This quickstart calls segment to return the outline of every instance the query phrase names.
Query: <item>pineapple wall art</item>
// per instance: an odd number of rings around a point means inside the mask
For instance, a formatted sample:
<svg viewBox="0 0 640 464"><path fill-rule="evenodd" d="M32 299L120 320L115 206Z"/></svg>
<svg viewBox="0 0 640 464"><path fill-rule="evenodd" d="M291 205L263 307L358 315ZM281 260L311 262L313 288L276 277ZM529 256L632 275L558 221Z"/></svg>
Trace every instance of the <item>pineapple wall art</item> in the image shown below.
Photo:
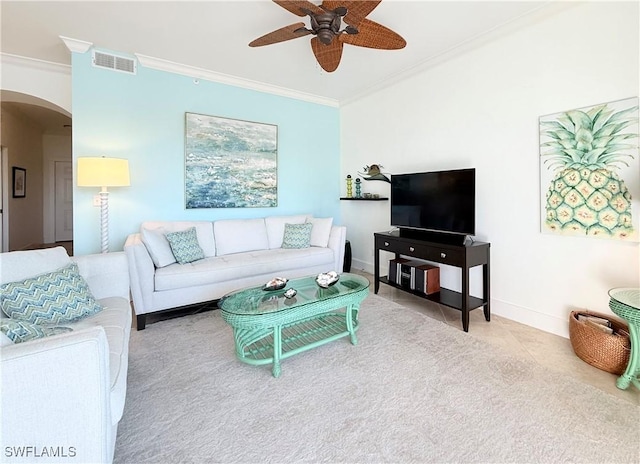
<svg viewBox="0 0 640 464"><path fill-rule="evenodd" d="M577 109L540 117L540 131L541 227L543 232L566 235L638 241L640 212L640 165L638 109L638 97Z"/></svg>

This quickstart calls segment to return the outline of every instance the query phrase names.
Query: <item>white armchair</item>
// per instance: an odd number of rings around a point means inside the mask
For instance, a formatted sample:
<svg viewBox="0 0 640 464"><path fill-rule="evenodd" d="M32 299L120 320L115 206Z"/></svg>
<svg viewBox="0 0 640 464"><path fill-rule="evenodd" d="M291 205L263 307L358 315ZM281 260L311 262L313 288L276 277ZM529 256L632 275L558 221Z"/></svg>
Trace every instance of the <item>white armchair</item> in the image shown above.
<svg viewBox="0 0 640 464"><path fill-rule="evenodd" d="M124 253L113 253L69 258L63 248L17 252L0 254L0 283L12 282L54 270L67 265L72 259L77 262L81 274L88 283L92 293L104 309L97 314L68 325L73 328L71 332L31 341L1 346L0 355L2 426L0 439L3 462L93 462L110 463L113 458L118 423L122 415L125 401L129 334L131 329L131 308L129 300L129 281L127 260Z"/></svg>

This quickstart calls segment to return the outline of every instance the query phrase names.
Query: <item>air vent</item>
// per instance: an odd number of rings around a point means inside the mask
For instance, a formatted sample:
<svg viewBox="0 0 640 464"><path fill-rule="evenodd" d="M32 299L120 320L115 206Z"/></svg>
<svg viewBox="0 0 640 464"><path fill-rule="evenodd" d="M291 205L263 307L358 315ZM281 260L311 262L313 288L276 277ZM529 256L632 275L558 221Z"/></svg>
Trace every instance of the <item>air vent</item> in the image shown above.
<svg viewBox="0 0 640 464"><path fill-rule="evenodd" d="M97 67L109 69L116 71L132 74L136 74L136 61L132 59L101 52L93 51L93 65Z"/></svg>

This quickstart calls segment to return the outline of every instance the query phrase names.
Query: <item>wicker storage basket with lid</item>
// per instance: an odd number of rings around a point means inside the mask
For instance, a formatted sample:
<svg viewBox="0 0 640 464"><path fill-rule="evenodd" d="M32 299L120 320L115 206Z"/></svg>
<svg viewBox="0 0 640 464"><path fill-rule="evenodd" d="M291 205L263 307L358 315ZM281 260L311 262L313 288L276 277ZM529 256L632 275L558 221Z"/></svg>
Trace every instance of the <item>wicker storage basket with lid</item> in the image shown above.
<svg viewBox="0 0 640 464"><path fill-rule="evenodd" d="M616 375L624 373L628 363L630 354L629 326L622 321L609 315L587 311L571 311L569 318L569 332L571 345L575 353L580 359L597 368ZM614 333L608 334L578 319L578 315L592 316L608 320ZM622 329L624 334L620 333Z"/></svg>

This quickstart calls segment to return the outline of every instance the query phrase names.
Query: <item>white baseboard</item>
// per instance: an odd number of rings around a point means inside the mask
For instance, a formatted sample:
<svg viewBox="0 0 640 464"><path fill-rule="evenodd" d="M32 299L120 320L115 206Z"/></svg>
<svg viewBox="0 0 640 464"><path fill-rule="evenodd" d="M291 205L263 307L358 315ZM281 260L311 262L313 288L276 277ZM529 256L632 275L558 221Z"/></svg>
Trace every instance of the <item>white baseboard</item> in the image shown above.
<svg viewBox="0 0 640 464"><path fill-rule="evenodd" d="M521 306L494 298L491 298L491 313L538 329L547 332L569 339L568 324L568 317L563 319L536 311L535 309ZM357 269L373 274L373 264L369 262L353 259L352 264L352 268Z"/></svg>
<svg viewBox="0 0 640 464"><path fill-rule="evenodd" d="M496 299L491 299L491 313L538 329L547 332L566 338L569 338L568 318L560 318L539 312L534 309L521 306Z"/></svg>
<svg viewBox="0 0 640 464"><path fill-rule="evenodd" d="M369 273L374 274L373 265L372 263L362 261L354 258L353 260L352 258L352 269L357 269L362 270Z"/></svg>

